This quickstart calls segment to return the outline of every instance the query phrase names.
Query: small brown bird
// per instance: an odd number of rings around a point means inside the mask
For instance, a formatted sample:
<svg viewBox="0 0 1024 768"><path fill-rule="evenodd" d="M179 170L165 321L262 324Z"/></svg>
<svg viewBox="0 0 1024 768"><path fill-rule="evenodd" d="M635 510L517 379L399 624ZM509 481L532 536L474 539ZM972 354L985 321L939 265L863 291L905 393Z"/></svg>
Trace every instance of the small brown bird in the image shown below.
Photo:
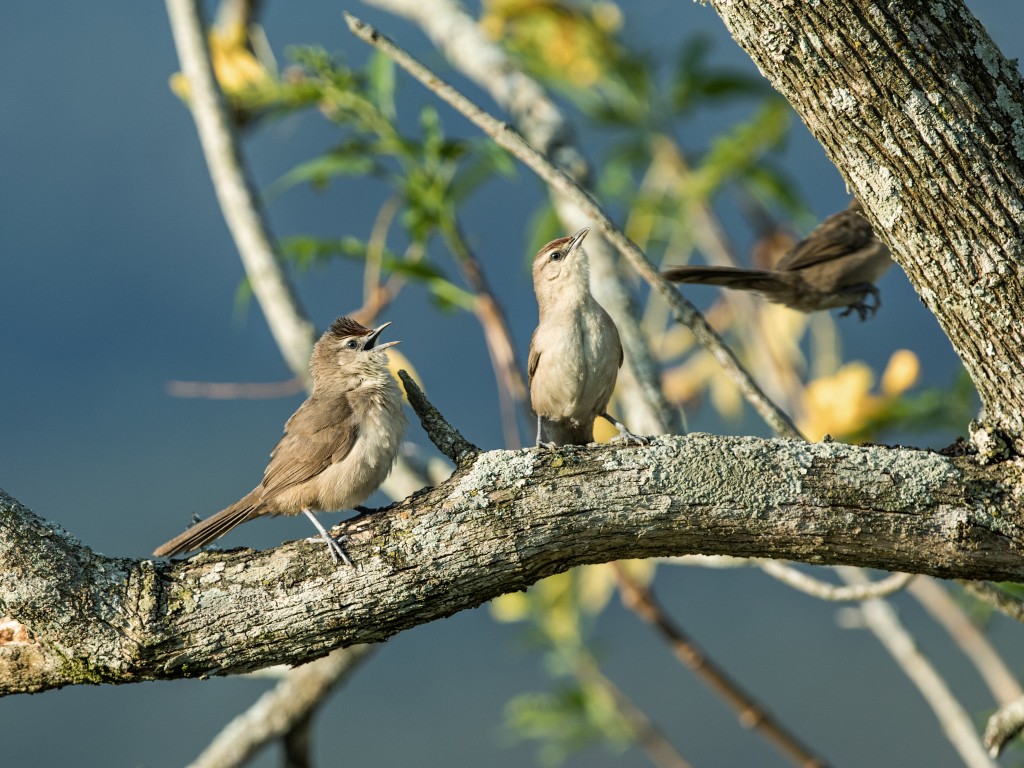
<svg viewBox="0 0 1024 768"><path fill-rule="evenodd" d="M311 393L285 424L285 433L274 448L260 485L237 502L197 524L155 550L155 557L171 556L196 549L220 537L239 524L264 515L295 515L301 512L309 517L327 544L333 560L353 564L336 540L332 539L312 512L350 509L366 500L386 478L399 450L405 422L401 394L388 369L385 350L400 342L376 343L387 322L372 331L348 317L338 317L315 344L309 364L314 386Z"/></svg>
<svg viewBox="0 0 1024 768"><path fill-rule="evenodd" d="M661 275L673 282L709 284L757 292L770 301L804 312L810 312L845 307L844 316L855 310L862 321L875 313L880 306L879 292L874 284L892 264L890 251L876 236L858 200L854 199L846 209L827 218L787 254L771 270L761 270L706 266L681 266L664 270ZM869 295L874 299L872 304L865 302Z"/></svg>
<svg viewBox="0 0 1024 768"><path fill-rule="evenodd" d="M648 440L635 435L605 412L624 356L616 325L590 292L588 258L581 244L590 229L584 228L572 236L552 240L536 254L533 265L533 282L539 310L539 322L531 340L528 367L532 408L537 415L537 445L554 446L572 444L582 445L592 442L594 420L600 415L621 430L618 438L644 445Z"/></svg>

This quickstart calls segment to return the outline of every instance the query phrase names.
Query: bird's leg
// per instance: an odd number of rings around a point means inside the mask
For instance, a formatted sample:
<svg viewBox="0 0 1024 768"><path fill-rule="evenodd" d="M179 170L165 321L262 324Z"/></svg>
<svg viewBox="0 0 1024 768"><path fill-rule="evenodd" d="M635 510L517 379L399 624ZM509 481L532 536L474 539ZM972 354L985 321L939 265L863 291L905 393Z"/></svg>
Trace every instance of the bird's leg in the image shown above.
<svg viewBox="0 0 1024 768"><path fill-rule="evenodd" d="M379 508L373 508L361 505L357 505L351 508L361 514L370 514L379 511Z"/></svg>
<svg viewBox="0 0 1024 768"><path fill-rule="evenodd" d="M537 430L535 447L542 448L553 449L557 447L554 442L543 442L543 437L542 418L539 414L537 417Z"/></svg>
<svg viewBox="0 0 1024 768"><path fill-rule="evenodd" d="M321 536L327 544L332 558L336 565L341 562L353 567L353 563L344 551L339 542L330 536L326 530L312 512L308 509L303 509L303 513L310 519L319 532Z"/></svg>
<svg viewBox="0 0 1024 768"><path fill-rule="evenodd" d="M848 315L853 311L857 312L860 320L863 322L868 317L873 317L881 305L880 298L880 293L876 286L870 283L862 283L850 286L844 290L852 292L858 292L862 294L862 297L848 305L845 311L841 312L839 316L844 317ZM865 299L870 295L874 301L870 305Z"/></svg>
<svg viewBox="0 0 1024 768"><path fill-rule="evenodd" d="M611 440L615 442L619 441L634 445L641 446L649 445L651 442L651 438L634 434L623 424L607 413L603 412L599 415L612 424L619 430L620 434Z"/></svg>

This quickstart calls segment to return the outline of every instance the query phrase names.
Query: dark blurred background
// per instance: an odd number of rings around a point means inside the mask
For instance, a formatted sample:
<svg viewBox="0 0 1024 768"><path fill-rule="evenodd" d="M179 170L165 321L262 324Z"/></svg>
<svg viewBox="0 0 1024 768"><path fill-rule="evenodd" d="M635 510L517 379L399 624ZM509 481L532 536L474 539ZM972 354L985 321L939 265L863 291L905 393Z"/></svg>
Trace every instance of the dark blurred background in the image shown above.
<svg viewBox="0 0 1024 768"><path fill-rule="evenodd" d="M98 552L140 558L187 524L193 512L206 516L253 487L286 418L302 399L203 401L169 397L168 380L274 382L290 377L255 302L239 311L234 300L244 274L214 196L190 114L167 86L178 66L164 8L160 3L89 4L8 2L0 15L0 146L4 162L0 190L0 281L3 297L0 487L48 520L59 523ZM838 629L835 608L799 595L751 570L712 571L663 567L656 583L664 601L692 634L807 742L840 765L955 765L956 758L920 697L867 632ZM495 624L483 608L406 632L390 641L319 714L314 733L319 764L520 766L534 763L534 745L513 743L501 727L504 702L516 694L550 685L520 626ZM219 679L54 691L0 700L0 743L5 765L170 766L186 763L229 720L272 683L257 679ZM657 638L615 605L596 627L608 674L644 707L696 766L786 764L671 658ZM502 445L494 385L481 332L472 316L439 313L414 286L385 315L439 407L481 447ZM528 222L545 194L540 184L523 168L515 178L490 182L463 212L463 224L506 308L520 350L524 355L537 313L527 272ZM960 369L952 349L897 268L880 282L885 305L874 321L840 323L845 354L881 370L894 348L907 347L921 355L923 382L947 387ZM658 0L625 5L625 36L653 54L671 55L682 37L701 31L715 39L715 61L757 72L709 7ZM272 201L269 212L276 234L349 232L367 238L380 201L340 188L329 196L298 187ZM345 30L339 4L311 0L300 4L268 3L262 19L281 62L285 44L313 43L362 63L369 52ZM246 139L246 154L262 187L334 139L323 121L298 117L271 124ZM841 178L803 127L798 124L783 156L801 194L818 217L835 212L848 200ZM295 279L305 307L319 327L361 303L361 270L341 263ZM1022 17L1016 2L970 0L969 5L1010 58L1021 52ZM224 545L265 547L312 534L304 520L260 521L234 533ZM442 70L444 65L417 30L371 9L351 8ZM990 701L970 670L953 662L950 683L978 719ZM593 748L570 760L570 765L646 765L643 755ZM908 625L929 630L929 654L956 659L914 604L899 598ZM756 420L728 423L702 413L690 426L707 431L765 433ZM1020 632L997 619L990 630L998 645L1019 648ZM430 97L400 74L399 99L417 105ZM469 137L475 132L463 119L440 107L447 131ZM409 439L427 442L413 421ZM278 763L273 749L258 764Z"/></svg>

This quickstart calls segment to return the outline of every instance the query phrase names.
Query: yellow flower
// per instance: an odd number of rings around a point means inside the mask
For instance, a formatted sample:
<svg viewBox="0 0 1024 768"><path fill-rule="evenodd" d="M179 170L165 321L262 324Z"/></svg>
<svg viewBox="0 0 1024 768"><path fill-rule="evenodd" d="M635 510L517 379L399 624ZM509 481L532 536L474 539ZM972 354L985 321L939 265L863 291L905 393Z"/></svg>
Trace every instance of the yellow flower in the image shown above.
<svg viewBox="0 0 1024 768"><path fill-rule="evenodd" d="M236 93L250 87L261 85L272 79L272 75L255 56L247 46L247 34L244 28L236 27L222 30L214 27L209 33L209 41L211 61L218 83L225 94ZM170 89L185 102L190 99L190 85L186 77L180 72L170 76Z"/></svg>
<svg viewBox="0 0 1024 768"><path fill-rule="evenodd" d="M920 374L920 363L916 355L911 350L901 349L893 353L883 374L881 382L881 392L887 396L892 397L899 396L915 384Z"/></svg>
<svg viewBox="0 0 1024 768"><path fill-rule="evenodd" d="M890 358L881 382L881 394L871 394L875 374L864 362L856 361L842 366L834 375L822 377L809 383L805 389L803 400L804 415L799 427L810 440L820 440L825 434L840 436L856 434L889 402L896 399L917 381L921 364L915 354L908 350L897 350Z"/></svg>
<svg viewBox="0 0 1024 768"><path fill-rule="evenodd" d="M485 0L480 26L491 39L504 41L513 49L538 61L552 73L579 86L593 85L603 76L608 59L608 52L614 44L611 35L621 27L622 13L612 2L597 3L588 10L560 0Z"/></svg>
<svg viewBox="0 0 1024 768"><path fill-rule="evenodd" d="M879 399L869 393L874 381L874 374L864 362L856 361L842 366L834 375L820 378L808 383L804 393L804 417L801 424L801 430L811 440L819 440L826 434L835 436L849 434L860 428L879 408Z"/></svg>

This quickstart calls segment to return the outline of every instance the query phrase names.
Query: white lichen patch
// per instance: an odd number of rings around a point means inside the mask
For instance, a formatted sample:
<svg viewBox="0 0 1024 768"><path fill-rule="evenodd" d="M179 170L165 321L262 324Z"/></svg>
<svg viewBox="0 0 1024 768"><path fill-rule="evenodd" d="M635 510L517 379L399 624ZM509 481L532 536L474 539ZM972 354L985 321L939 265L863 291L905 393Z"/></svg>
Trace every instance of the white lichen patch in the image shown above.
<svg viewBox="0 0 1024 768"><path fill-rule="evenodd" d="M858 102L849 89L843 88L833 88L830 93L828 99L829 105L835 110L845 114L849 117L856 117L858 110Z"/></svg>
<svg viewBox="0 0 1024 768"><path fill-rule="evenodd" d="M505 450L495 450L480 454L468 472L461 476L448 497L452 500L459 500L475 508L484 508L490 503L484 489L514 486L521 481L532 477L536 461L536 451L526 450L511 451Z"/></svg>
<svg viewBox="0 0 1024 768"><path fill-rule="evenodd" d="M994 78L998 77L999 71L999 54L992 44L987 44L980 40L975 45L974 50L974 54L982 63L989 75Z"/></svg>
<svg viewBox="0 0 1024 768"><path fill-rule="evenodd" d="M226 567L224 562L220 561L212 564L209 570L198 578L198 583L206 585L220 582L223 577L223 573Z"/></svg>
<svg viewBox="0 0 1024 768"><path fill-rule="evenodd" d="M958 483L959 472L948 458L927 452L898 449L871 449L843 446L846 450L836 454L843 459L835 463L833 471L835 482L838 487L848 485L859 488L876 496L879 502L885 500L884 507L897 508L905 506L915 507L932 502L929 490ZM864 479L873 476L881 479L872 486L865 486Z"/></svg>

